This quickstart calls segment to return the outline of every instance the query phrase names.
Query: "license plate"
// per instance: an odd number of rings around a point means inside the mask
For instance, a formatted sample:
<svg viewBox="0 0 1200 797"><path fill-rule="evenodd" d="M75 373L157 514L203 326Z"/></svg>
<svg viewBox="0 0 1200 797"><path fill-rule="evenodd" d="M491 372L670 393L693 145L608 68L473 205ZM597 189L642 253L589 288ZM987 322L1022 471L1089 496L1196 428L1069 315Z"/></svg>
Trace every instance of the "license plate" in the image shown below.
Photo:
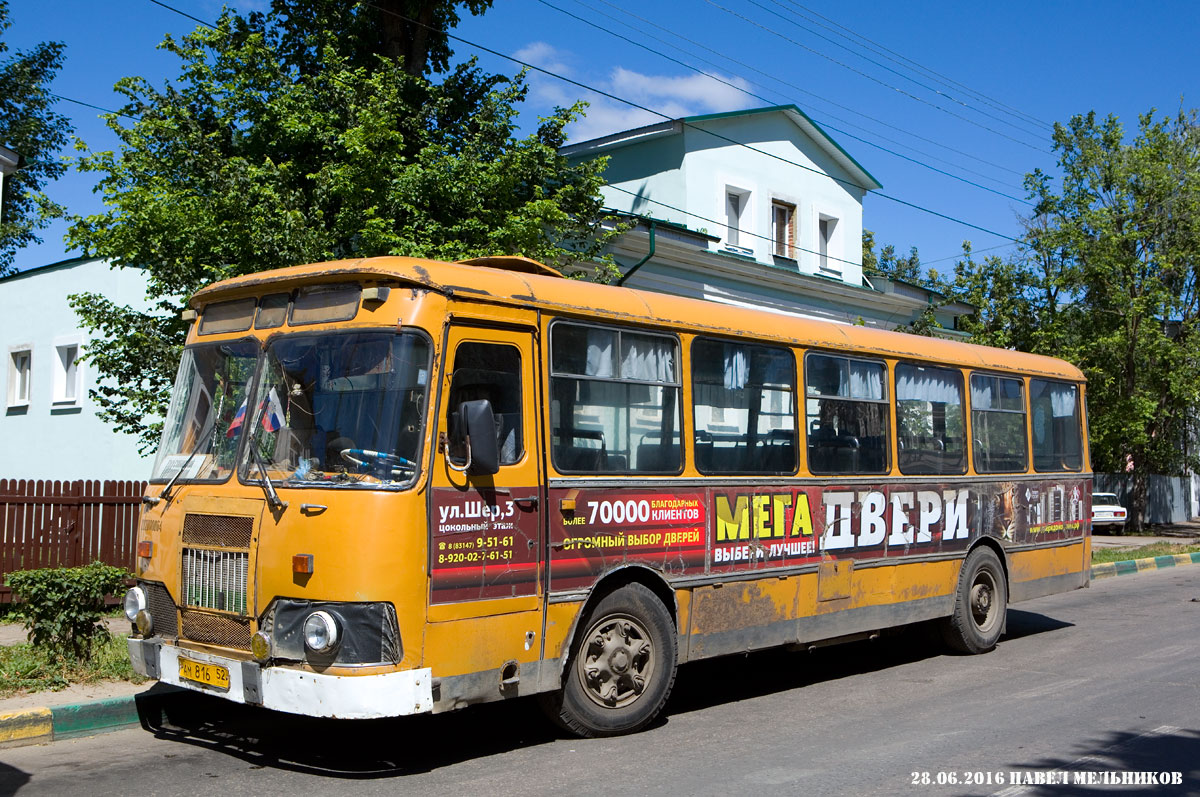
<svg viewBox="0 0 1200 797"><path fill-rule="evenodd" d="M215 688L224 690L228 690L230 685L228 668L219 665L203 663L180 657L179 662L179 673L181 678Z"/></svg>

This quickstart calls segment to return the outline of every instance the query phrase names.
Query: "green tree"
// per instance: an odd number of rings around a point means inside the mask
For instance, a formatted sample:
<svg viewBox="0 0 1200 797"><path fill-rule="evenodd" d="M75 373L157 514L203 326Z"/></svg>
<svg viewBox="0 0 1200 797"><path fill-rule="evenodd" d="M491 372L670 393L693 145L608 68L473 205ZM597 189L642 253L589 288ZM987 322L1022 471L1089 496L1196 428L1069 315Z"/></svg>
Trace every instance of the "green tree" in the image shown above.
<svg viewBox="0 0 1200 797"><path fill-rule="evenodd" d="M471 62L457 67L436 84L408 67L381 35L376 5L322 0L307 17L297 11L304 3L280 1L269 15L223 13L214 29L201 28L180 40L168 38L161 47L177 56L182 67L177 81L158 88L141 78L125 78L116 86L129 100L122 112L138 120L127 126L114 114L107 121L121 141L121 151L92 153L81 160L81 169L98 173L107 212L76 220L70 231L71 244L123 267L145 267L158 315L140 314L96 296L76 296L75 307L98 336L87 354L106 381L93 393L105 418L117 428L139 434L146 449L156 443L157 430L144 419L163 415L185 328L176 320L184 297L213 280L299 263L387 254L449 259L517 253L563 268L574 263L603 263L602 248L612 233L602 226L602 160L570 165L559 153L565 127L582 108L558 109L530 136L516 137L516 111L526 92L524 80L483 74ZM444 37L419 46L433 69L447 64L449 53ZM442 3L438 14L452 14L456 3Z"/></svg>
<svg viewBox="0 0 1200 797"><path fill-rule="evenodd" d="M947 286L936 270L930 269L923 275L919 253L914 245L907 256L897 255L894 246L890 244L882 246L877 254L875 250L875 239L873 231L864 229L862 234L863 272L867 277L878 276L923 287L942 299L934 300L907 324L896 327L896 331L932 337L941 326L936 317L937 310L944 302Z"/></svg>
<svg viewBox="0 0 1200 797"><path fill-rule="evenodd" d="M26 160L26 166L3 180L3 196L0 201L0 277L12 270L15 252L28 244L41 242L34 231L45 226L51 218L62 215L63 209L46 198L42 191L46 184L62 175L67 167L55 156L67 142L71 132L69 121L52 110L55 99L50 92L50 85L63 63L64 44L56 42L43 42L28 50L7 55L9 48L3 37L10 26L7 0L0 0L0 144L14 150Z"/></svg>

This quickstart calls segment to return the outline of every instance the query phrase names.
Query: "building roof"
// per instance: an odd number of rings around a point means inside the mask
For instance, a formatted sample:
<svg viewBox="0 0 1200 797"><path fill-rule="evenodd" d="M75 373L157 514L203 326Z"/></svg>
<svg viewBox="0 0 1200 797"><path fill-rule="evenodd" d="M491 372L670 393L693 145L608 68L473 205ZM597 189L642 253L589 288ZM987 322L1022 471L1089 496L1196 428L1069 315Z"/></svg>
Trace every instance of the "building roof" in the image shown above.
<svg viewBox="0 0 1200 797"><path fill-rule="evenodd" d="M881 189L882 185L860 164L816 123L794 104L719 113L685 117L636 128L565 146L558 151L567 157L599 155L606 151L661 137L679 134L686 128L707 131L704 123L718 120L772 113L781 113L798 127L848 173L855 184L867 191ZM739 144L743 143L730 139L730 143Z"/></svg>

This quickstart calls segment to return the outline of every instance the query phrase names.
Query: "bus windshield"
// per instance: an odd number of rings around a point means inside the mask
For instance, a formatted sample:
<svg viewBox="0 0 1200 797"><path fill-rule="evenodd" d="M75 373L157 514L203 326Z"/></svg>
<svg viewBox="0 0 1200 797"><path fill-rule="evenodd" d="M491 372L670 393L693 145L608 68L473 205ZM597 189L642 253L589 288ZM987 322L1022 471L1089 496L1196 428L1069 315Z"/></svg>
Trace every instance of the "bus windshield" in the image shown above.
<svg viewBox="0 0 1200 797"><path fill-rule="evenodd" d="M298 334L279 337L267 346L262 373L251 405L255 410L247 420L252 431L239 473L242 481L259 482L265 477L278 486L368 487L399 486L415 481L424 429L430 368L430 347L425 338L413 333L370 332Z"/></svg>
<svg viewBox="0 0 1200 797"><path fill-rule="evenodd" d="M233 470L240 427L248 390L260 349L256 340L242 340L193 346L186 349L182 356L172 400L164 425L162 440L151 477L152 481L181 480L225 480Z"/></svg>

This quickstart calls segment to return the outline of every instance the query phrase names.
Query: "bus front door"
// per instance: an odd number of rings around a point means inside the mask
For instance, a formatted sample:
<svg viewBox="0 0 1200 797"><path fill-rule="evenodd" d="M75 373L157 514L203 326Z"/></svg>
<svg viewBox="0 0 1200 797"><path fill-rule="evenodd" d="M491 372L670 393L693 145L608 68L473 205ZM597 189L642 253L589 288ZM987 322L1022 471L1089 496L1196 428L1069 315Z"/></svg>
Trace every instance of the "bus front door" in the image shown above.
<svg viewBox="0 0 1200 797"><path fill-rule="evenodd" d="M443 692L465 692L451 700L495 699L496 695L465 694L479 688L505 696L520 693L523 674L528 688L533 686L532 664L540 659L542 647L541 458L536 409L539 405L534 332L454 325L448 333L437 418L438 448L431 476L429 537L430 589L425 651ZM463 402L488 400L495 417L499 466L496 474L480 474L468 468L468 445L457 426Z"/></svg>

